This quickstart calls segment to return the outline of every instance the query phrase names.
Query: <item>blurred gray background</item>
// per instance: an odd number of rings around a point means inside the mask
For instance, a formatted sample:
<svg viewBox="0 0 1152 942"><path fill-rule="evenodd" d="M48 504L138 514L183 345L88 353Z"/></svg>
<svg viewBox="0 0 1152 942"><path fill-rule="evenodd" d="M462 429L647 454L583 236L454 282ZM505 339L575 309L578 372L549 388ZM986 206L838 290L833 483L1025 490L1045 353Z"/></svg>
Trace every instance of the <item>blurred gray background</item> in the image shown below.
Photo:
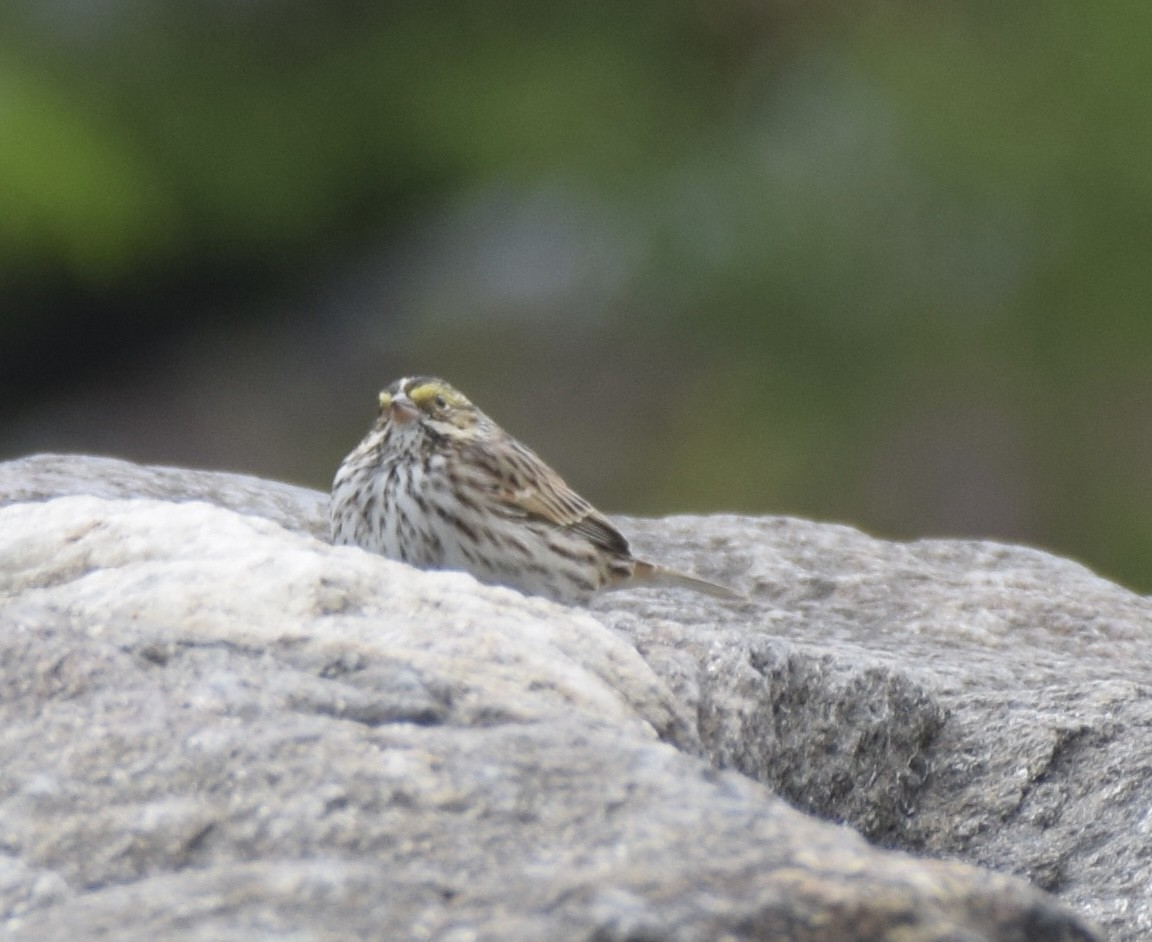
<svg viewBox="0 0 1152 942"><path fill-rule="evenodd" d="M894 2L847 4L727 0L381 3L284 0L4 0L0 19L0 458L53 449L250 472L322 488L374 418L376 390L395 377L423 371L448 378L606 511L652 514L723 510L795 514L852 523L884 537L973 536L1028 542L1074 557L1138 590L1152 590L1152 319L1147 308L1152 271L1152 5L1129 0L1103 5Z"/></svg>

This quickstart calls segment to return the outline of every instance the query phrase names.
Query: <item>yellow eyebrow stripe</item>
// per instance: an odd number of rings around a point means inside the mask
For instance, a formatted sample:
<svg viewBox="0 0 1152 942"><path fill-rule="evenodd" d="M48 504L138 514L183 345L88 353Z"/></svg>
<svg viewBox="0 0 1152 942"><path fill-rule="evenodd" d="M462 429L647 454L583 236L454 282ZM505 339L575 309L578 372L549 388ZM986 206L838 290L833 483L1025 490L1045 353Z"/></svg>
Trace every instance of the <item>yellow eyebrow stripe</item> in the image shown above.
<svg viewBox="0 0 1152 942"><path fill-rule="evenodd" d="M412 389L409 394L410 398L419 406L424 406L437 395L443 395L447 398L444 389L436 384L423 384Z"/></svg>
<svg viewBox="0 0 1152 942"><path fill-rule="evenodd" d="M436 397L442 397L449 404L457 407L466 406L468 402L465 397L450 387L441 383L431 382L422 384L411 389L408 396L421 408L427 408Z"/></svg>

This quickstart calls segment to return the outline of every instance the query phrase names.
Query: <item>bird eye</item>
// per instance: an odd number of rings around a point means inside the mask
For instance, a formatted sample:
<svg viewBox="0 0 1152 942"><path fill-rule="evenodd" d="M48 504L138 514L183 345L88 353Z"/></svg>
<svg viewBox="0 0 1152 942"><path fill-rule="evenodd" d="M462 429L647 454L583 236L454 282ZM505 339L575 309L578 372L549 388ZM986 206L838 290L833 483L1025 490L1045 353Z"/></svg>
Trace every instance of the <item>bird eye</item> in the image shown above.
<svg viewBox="0 0 1152 942"><path fill-rule="evenodd" d="M434 398L434 403L437 408L442 409L447 408L448 404L447 400L443 395L437 394Z"/></svg>

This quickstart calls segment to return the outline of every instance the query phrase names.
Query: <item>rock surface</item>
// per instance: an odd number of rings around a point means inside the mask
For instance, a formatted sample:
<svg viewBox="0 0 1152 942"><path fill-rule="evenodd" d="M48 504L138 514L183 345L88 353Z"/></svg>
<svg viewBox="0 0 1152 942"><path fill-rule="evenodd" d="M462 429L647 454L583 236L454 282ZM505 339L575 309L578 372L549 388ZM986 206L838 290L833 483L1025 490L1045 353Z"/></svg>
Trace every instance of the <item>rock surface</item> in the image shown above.
<svg viewBox="0 0 1152 942"><path fill-rule="evenodd" d="M1097 938L1084 915L1120 940L1144 938L1152 925L1150 684L1152 604L1065 561L1028 549L962 542L884 543L845 528L784 519L712 518L621 522L644 554L741 588L752 600L736 606L669 590L613 594L583 613L478 584L461 574L419 573L356 550L326 546L322 494L232 475L139 467L105 459L46 456L0 465L0 908L6 939L589 939L1024 940ZM868 845L851 830L798 813L776 795L817 816L849 824L878 844L951 860L919 859ZM1064 899L1060 902L1006 873L1021 875Z"/></svg>

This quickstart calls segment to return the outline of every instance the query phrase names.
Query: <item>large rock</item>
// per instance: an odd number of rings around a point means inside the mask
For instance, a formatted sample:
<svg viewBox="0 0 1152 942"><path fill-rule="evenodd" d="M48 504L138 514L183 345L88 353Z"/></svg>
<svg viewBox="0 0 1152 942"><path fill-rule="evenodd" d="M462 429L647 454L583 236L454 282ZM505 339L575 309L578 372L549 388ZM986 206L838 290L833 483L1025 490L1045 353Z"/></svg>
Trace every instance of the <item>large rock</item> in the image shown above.
<svg viewBox="0 0 1152 942"><path fill-rule="evenodd" d="M718 766L738 768L806 811L851 825L880 844L974 863L1025 877L1088 913L1117 939L1152 937L1152 601L1099 578L1078 564L1027 548L968 541L882 542L845 527L791 520L733 518L630 522L637 547L735 582L757 600L749 613L716 608L677 615L669 605L620 596L598 616L629 638L695 714L706 752Z"/></svg>
<svg viewBox="0 0 1152 942"><path fill-rule="evenodd" d="M1032 879L1110 929L1115 939L1137 939L1152 921L1148 843L1152 769L1146 665L1152 605L1074 565L1034 551L975 543L883 544L849 529L790 520L730 518L622 522L648 555L736 585L752 597L745 606L665 590L614 594L583 613L478 584L462 574L424 573L324 542L323 495L239 476L138 467L105 459L44 457L0 465L0 899L7 939L590 939L1023 940L1096 938L1070 909L1015 877L871 847L852 831L796 812L774 793L818 816L848 823L879 844L974 862Z"/></svg>

